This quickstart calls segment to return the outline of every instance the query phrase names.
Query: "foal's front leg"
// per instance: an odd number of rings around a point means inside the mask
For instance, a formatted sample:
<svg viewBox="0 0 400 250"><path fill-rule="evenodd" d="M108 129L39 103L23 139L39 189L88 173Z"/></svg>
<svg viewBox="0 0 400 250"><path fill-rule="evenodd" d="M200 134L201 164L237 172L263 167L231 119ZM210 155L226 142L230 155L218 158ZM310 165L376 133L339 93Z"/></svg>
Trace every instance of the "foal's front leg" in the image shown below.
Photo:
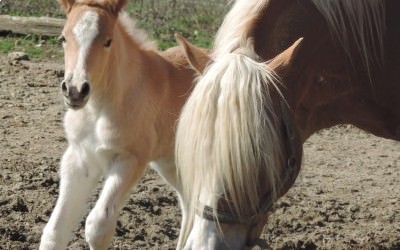
<svg viewBox="0 0 400 250"><path fill-rule="evenodd" d="M95 206L90 213L86 221L86 226L85 230L86 236L86 240L92 250L107 249L110 244L113 235L115 231L116 224L119 211L130 190L137 182L144 172L146 165L140 164L135 156L129 155L117 156L113 161L110 168L105 178L103 189Z"/></svg>
<svg viewBox="0 0 400 250"><path fill-rule="evenodd" d="M66 249L68 243L71 237L73 231L77 224L82 218L85 211L88 198L92 190L96 184L100 175L100 171L95 164L91 163L86 155L77 148L70 145L62 157L60 171L60 181L59 196L55 207L48 222L43 231L43 234L41 238L40 250L45 250Z"/></svg>

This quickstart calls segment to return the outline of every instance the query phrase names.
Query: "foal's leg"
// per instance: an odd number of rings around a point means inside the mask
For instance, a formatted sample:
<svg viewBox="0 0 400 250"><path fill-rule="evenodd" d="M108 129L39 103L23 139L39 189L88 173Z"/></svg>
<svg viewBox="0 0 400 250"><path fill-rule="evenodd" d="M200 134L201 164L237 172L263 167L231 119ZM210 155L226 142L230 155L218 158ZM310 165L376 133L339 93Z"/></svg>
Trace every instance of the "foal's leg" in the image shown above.
<svg viewBox="0 0 400 250"><path fill-rule="evenodd" d="M62 157L60 171L60 181L59 196L55 207L48 222L43 231L43 234L41 238L40 249L42 250L65 249L71 237L73 231L78 222L82 219L86 208L87 200L93 188L99 179L100 171L96 166L92 166L85 155L77 149L71 146L70 145Z"/></svg>
<svg viewBox="0 0 400 250"><path fill-rule="evenodd" d="M177 172L176 171L176 167L173 155L172 157L156 161L150 163L151 168L152 168L158 172L160 176L162 176L166 182L173 186L177 193L178 198L181 209L182 217L181 224L181 228L186 223L187 213L187 207L183 201L182 194L182 187L181 183L178 178ZM180 233L178 242L181 242L180 238L183 236ZM181 249L181 246L177 246L177 249Z"/></svg>
<svg viewBox="0 0 400 250"><path fill-rule="evenodd" d="M107 249L110 243L115 230L117 218L120 209L131 188L135 185L141 176L142 176L146 166L138 163L137 158L131 155L125 156L117 156L112 162L109 170L105 178L103 189L95 206L90 213L86 221L86 226L85 230L86 236L86 240L92 250Z"/></svg>

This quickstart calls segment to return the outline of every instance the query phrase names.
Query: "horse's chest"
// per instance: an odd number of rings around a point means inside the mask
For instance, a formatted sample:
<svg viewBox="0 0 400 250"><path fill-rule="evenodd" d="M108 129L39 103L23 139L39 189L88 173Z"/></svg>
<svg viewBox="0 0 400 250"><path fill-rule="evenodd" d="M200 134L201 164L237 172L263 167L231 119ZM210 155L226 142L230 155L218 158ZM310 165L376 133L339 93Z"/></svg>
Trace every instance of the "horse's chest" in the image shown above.
<svg viewBox="0 0 400 250"><path fill-rule="evenodd" d="M96 152L101 151L118 151L120 147L120 134L118 128L113 121L104 115L95 116L95 115L76 112L67 112L64 123L65 128L67 136L69 142L79 145L88 150Z"/></svg>

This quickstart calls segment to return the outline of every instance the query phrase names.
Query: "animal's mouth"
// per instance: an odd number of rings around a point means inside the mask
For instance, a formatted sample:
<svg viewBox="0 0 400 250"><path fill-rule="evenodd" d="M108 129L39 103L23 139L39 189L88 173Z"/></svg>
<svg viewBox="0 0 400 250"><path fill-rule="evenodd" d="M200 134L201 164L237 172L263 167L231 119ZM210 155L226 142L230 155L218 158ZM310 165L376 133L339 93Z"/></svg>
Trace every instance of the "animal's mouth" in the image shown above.
<svg viewBox="0 0 400 250"><path fill-rule="evenodd" d="M67 107L74 110L78 110L84 107L86 104L88 100L88 98L87 98L80 100L71 100L70 98L64 97L64 102Z"/></svg>

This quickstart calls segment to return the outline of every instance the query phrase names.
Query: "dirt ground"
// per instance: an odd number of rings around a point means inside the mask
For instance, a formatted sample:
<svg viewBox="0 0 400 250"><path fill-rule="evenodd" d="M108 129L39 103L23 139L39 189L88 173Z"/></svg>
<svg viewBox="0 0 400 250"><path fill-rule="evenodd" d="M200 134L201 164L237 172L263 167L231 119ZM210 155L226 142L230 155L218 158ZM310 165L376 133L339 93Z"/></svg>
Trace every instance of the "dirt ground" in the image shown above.
<svg viewBox="0 0 400 250"><path fill-rule="evenodd" d="M267 239L272 249L400 249L400 143L381 139L346 125L323 131L313 136L306 142L303 168L295 185L284 198L279 201L262 236ZM58 84L62 75L62 64L58 62L12 62L5 56L0 56L0 249L37 249L42 229L49 217L57 197L59 180L57 172L60 158L66 146L62 125L64 109L60 96ZM180 214L174 192L153 171L148 171L138 187L133 190L122 211L111 249L174 249L179 231ZM88 249L84 240L83 221L71 242L69 249Z"/></svg>

